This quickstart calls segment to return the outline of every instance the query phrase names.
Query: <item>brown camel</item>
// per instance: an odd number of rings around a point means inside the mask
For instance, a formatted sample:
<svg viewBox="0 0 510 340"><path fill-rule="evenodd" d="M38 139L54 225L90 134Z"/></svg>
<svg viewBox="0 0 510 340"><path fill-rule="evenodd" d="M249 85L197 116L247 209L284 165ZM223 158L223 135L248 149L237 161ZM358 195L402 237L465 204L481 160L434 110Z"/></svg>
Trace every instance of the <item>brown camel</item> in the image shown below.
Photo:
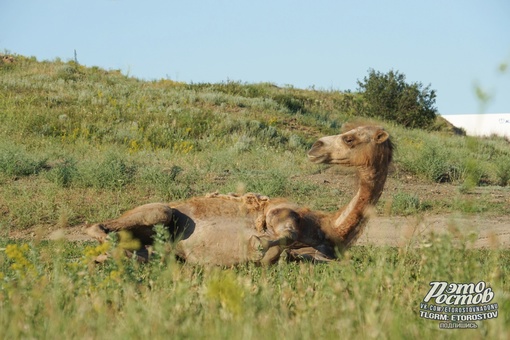
<svg viewBox="0 0 510 340"><path fill-rule="evenodd" d="M0 55L1 59L0 58L1 62L1 63L8 64L14 63L14 58L13 56L5 55Z"/></svg>
<svg viewBox="0 0 510 340"><path fill-rule="evenodd" d="M173 237L175 254L184 260L194 263L228 265L246 262L272 263L278 259L284 249L291 258L301 259L329 260L335 256L335 246L341 249L349 246L358 238L367 219L367 209L377 202L383 190L392 156L393 146L386 131L376 126L367 125L355 127L339 135L324 137L315 142L307 155L312 162L355 167L359 178L359 189L348 205L333 213L318 212L292 204L283 199L273 199L257 194L250 193L243 195L222 195L216 193L170 204L156 203L143 205L127 212L118 218L93 225L87 228L87 233L102 242L110 231L127 230L145 246L151 245L154 233L153 226L159 224L166 226Z"/></svg>

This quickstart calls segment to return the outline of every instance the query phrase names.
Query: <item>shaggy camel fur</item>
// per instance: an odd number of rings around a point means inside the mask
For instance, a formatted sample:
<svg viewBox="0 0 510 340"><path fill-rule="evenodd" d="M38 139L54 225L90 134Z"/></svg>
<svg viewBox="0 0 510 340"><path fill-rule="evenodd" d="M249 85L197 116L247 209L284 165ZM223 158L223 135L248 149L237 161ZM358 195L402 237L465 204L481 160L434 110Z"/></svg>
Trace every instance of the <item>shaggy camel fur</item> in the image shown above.
<svg viewBox="0 0 510 340"><path fill-rule="evenodd" d="M87 229L87 233L102 242L110 231L127 230L145 246L150 245L154 234L153 225L165 224L174 239L176 256L193 263L228 265L246 262L272 263L279 258L284 250L293 258L302 259L327 260L335 256L335 247L346 248L358 238L367 219L367 209L377 202L383 190L392 156L393 146L389 138L389 134L380 127L367 125L355 127L339 135L324 137L315 142L307 155L313 163L336 164L355 167L359 178L359 189L348 205L333 213L318 212L292 204L283 199L273 199L254 193L239 195L232 194L224 195L215 193L181 202L165 204L157 203L143 205L127 212L119 218L92 225Z"/></svg>

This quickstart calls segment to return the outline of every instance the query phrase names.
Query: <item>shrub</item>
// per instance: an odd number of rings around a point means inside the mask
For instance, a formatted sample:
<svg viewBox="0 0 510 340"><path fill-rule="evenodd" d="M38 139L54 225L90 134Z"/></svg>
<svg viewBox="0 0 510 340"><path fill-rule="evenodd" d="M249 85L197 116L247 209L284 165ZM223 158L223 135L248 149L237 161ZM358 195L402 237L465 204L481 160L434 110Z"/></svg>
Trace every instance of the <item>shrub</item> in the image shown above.
<svg viewBox="0 0 510 340"><path fill-rule="evenodd" d="M78 63L73 62L67 62L69 63L63 65L59 67L56 74L57 78L62 79L66 81L74 81L79 80L82 75L82 72L80 72Z"/></svg>
<svg viewBox="0 0 510 340"><path fill-rule="evenodd" d="M478 160L474 158L466 158L463 163L462 170L463 168L463 173L461 177L463 178L463 182L460 188L461 192L467 192L476 186L480 185L486 181L487 176L484 169Z"/></svg>
<svg viewBox="0 0 510 340"><path fill-rule="evenodd" d="M496 167L497 165L496 173L498 180L498 185L502 186L506 186L508 183L510 179L510 157L508 157L510 156L504 157L497 162Z"/></svg>
<svg viewBox="0 0 510 340"><path fill-rule="evenodd" d="M304 99L294 94L288 93L279 93L274 95L273 95L272 99L289 111L289 112L294 113L305 111L305 106Z"/></svg>
<svg viewBox="0 0 510 340"><path fill-rule="evenodd" d="M60 162L54 165L51 170L47 174L47 178L52 182L62 187L69 187L73 180L77 174L76 161L69 158L65 158Z"/></svg>
<svg viewBox="0 0 510 340"><path fill-rule="evenodd" d="M0 149L0 172L8 176L16 177L21 176L27 176L39 173L46 166L46 159L35 159L27 154L25 151L13 146L8 145Z"/></svg>
<svg viewBox="0 0 510 340"><path fill-rule="evenodd" d="M405 170L424 177L437 183L451 182L459 180L462 174L461 170L450 152L439 144L430 141L429 143L422 146L411 149L404 155L401 156L400 162Z"/></svg>
<svg viewBox="0 0 510 340"><path fill-rule="evenodd" d="M410 128L427 128L431 126L435 120L436 116L436 108L434 107L436 95L435 90L430 90L430 85L423 88L422 83L415 83L409 84L405 82L405 76L397 71L392 70L385 74L370 69L368 77L364 77L363 81L358 81L359 90L363 95L366 104L363 108L362 114L371 117L377 117L396 122Z"/></svg>

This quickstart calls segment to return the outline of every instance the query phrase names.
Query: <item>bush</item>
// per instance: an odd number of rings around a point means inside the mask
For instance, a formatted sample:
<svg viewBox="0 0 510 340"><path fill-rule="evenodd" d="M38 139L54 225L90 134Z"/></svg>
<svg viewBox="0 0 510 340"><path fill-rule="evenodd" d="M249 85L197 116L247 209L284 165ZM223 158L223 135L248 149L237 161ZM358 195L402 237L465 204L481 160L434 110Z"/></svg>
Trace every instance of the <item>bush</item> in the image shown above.
<svg viewBox="0 0 510 340"><path fill-rule="evenodd" d="M405 76L397 71L392 70L385 74L370 69L368 77L365 77L362 82L358 80L359 91L363 96L366 104L363 108L362 114L371 117L377 117L394 121L407 127L414 128L428 128L434 123L436 116L436 108L434 107L436 95L435 90L430 90L430 85L425 87L420 83L415 83L409 84L405 82Z"/></svg>
<svg viewBox="0 0 510 340"><path fill-rule="evenodd" d="M510 156L504 157L497 162L496 167L497 165L496 173L498 180L498 185L502 186L506 186L508 183L510 179L510 157L508 157Z"/></svg>
<svg viewBox="0 0 510 340"><path fill-rule="evenodd" d="M12 145L8 145L0 147L0 172L11 177L19 177L37 174L42 170L43 170L46 164L46 159L42 158L38 159L31 156L24 150Z"/></svg>
<svg viewBox="0 0 510 340"><path fill-rule="evenodd" d="M450 151L444 148L441 144L434 142L429 142L429 143L413 149L409 148L407 153L401 153L400 163L405 170L415 174L423 176L427 179L438 183L453 182L461 179L463 170L457 159L452 155Z"/></svg>
<svg viewBox="0 0 510 340"><path fill-rule="evenodd" d="M46 177L52 182L62 187L69 187L78 173L75 160L71 158L64 158L63 160L55 164L47 174Z"/></svg>

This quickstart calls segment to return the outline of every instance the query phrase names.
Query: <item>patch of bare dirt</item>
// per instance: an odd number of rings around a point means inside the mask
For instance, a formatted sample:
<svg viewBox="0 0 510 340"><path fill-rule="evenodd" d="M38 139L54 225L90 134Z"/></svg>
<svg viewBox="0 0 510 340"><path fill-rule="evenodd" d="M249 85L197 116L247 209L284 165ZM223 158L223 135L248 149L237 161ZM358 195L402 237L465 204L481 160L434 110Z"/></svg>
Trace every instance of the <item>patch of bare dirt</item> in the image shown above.
<svg viewBox="0 0 510 340"><path fill-rule="evenodd" d="M356 244L361 245L373 245L401 247L409 245L420 246L427 246L428 235L432 234L439 235L449 233L453 236L454 240L466 242L468 247L477 248L510 248L510 216L489 217L481 216L463 216L452 214L447 214L443 215L434 215L412 216L406 217L398 216L386 217L376 216L370 219L364 232L358 240Z"/></svg>

